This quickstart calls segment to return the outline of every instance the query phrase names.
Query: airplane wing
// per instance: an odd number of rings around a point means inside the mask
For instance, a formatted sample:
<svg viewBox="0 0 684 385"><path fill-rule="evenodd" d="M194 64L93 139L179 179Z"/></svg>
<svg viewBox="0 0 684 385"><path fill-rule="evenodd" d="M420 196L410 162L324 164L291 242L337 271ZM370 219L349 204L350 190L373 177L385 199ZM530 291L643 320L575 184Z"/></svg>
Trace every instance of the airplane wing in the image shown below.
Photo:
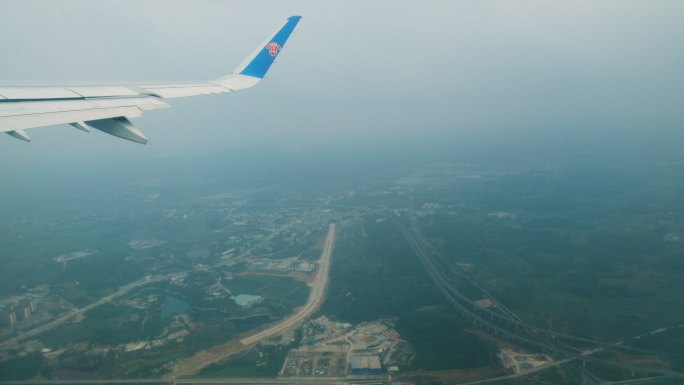
<svg viewBox="0 0 684 385"><path fill-rule="evenodd" d="M252 87L261 81L300 20L301 16L291 16L271 35L239 66L230 74L214 80L192 83L109 86L39 87L0 87L0 132L4 132L16 138L29 142L25 129L52 125L67 124L88 132L93 128L121 138L144 144L148 141L141 131L128 120L139 116L146 111L170 107L164 99L201 95L228 93Z"/></svg>

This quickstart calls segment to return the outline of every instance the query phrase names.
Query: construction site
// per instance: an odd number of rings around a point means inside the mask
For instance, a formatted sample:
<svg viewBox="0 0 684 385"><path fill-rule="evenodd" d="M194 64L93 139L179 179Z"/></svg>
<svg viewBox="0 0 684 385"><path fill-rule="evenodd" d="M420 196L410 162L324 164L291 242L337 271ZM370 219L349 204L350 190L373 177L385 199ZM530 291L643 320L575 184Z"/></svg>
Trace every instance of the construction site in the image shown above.
<svg viewBox="0 0 684 385"><path fill-rule="evenodd" d="M280 372L280 376L308 376L337 377L351 375L381 375L385 373L385 368L392 368L397 371L401 362L397 362L396 358L410 356L411 352L410 346L405 341L401 340L399 335L392 327L392 320L381 320L355 325L331 321L325 315L304 324L302 328L302 346L291 350L288 354Z"/></svg>

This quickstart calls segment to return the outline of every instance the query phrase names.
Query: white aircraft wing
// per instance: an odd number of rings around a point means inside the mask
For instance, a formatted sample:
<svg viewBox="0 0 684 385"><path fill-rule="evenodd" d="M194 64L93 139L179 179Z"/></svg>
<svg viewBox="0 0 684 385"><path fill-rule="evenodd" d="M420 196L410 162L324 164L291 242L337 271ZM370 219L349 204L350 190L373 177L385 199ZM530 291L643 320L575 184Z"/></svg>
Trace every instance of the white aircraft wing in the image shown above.
<svg viewBox="0 0 684 385"><path fill-rule="evenodd" d="M261 81L300 20L301 16L292 16L287 19L262 45L229 75L210 81L191 83L137 85L123 86L104 86L100 85L65 87L0 87L0 131L22 140L31 141L24 129L53 125L68 124L88 132L93 128L121 138L144 144L149 141L128 119L137 117L146 111L170 107L163 99L201 95L228 93L252 87Z"/></svg>

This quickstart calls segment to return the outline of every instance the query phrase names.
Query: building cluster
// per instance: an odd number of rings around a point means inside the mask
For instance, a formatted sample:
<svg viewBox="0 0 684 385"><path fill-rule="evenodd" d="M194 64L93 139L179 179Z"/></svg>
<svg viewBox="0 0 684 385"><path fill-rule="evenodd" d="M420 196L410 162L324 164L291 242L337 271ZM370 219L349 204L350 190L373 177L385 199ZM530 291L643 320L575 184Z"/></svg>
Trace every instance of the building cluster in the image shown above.
<svg viewBox="0 0 684 385"><path fill-rule="evenodd" d="M11 302L4 305L0 314L0 324L4 326L12 326L24 320L28 319L38 310L36 300L30 297L26 297L16 302Z"/></svg>
<svg viewBox="0 0 684 385"><path fill-rule="evenodd" d="M292 258L280 259L270 259L264 258L250 261L250 263L247 268L248 270L281 272L306 272L306 273L314 271L316 264L312 262L301 260L297 257L290 257Z"/></svg>
<svg viewBox="0 0 684 385"><path fill-rule="evenodd" d="M548 355L542 354L532 354L515 352L514 350L504 348L499 350L497 356L504 367L512 372L517 373L535 368L539 366L551 363L553 360Z"/></svg>
<svg viewBox="0 0 684 385"><path fill-rule="evenodd" d="M385 320L363 323L356 325L331 321L325 315L304 324L302 328L302 346L289 352L281 371L281 375L288 376L336 376L353 375L357 376L382 375L387 371L399 372L399 366L407 361L398 362L396 358L400 356L410 356L412 351L391 326L393 320Z"/></svg>

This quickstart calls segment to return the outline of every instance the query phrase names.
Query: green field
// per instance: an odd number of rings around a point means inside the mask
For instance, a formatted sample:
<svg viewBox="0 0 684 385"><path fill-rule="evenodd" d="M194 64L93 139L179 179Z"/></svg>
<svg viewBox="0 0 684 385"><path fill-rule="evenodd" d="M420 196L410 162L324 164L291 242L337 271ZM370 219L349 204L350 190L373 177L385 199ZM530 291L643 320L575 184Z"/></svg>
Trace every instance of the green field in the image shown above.
<svg viewBox="0 0 684 385"><path fill-rule="evenodd" d="M234 295L245 294L259 295L265 297L265 301L270 304L290 309L303 305L308 297L309 291L309 287L305 283L297 281L291 278L266 275L240 275L224 284Z"/></svg>

